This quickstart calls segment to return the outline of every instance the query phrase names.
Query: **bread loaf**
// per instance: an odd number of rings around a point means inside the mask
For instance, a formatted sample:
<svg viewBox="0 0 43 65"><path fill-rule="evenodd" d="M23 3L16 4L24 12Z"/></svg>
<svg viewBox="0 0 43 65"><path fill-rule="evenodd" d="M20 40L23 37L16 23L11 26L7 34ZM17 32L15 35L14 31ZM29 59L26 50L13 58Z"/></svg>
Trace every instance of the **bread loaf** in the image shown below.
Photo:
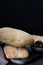
<svg viewBox="0 0 43 65"><path fill-rule="evenodd" d="M4 48L4 52L6 56L7 59L16 58L28 58L29 54L27 50L23 48L18 48L10 46L5 46Z"/></svg>
<svg viewBox="0 0 43 65"><path fill-rule="evenodd" d="M23 47L27 45L32 45L34 41L32 35L31 35L28 33L18 29L7 27L3 27L5 28L1 28L0 31L0 41L4 42L6 44L12 45L16 47Z"/></svg>

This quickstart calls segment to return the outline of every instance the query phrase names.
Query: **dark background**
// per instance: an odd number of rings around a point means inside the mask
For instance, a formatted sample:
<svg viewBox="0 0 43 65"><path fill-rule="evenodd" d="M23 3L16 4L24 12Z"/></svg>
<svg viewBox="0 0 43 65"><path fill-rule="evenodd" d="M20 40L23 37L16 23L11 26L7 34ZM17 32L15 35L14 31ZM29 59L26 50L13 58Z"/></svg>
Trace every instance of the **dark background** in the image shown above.
<svg viewBox="0 0 43 65"><path fill-rule="evenodd" d="M43 35L43 1L41 0L1 0L0 3L0 27L5 27L5 26L9 27L7 26L12 27L24 30L32 34L34 34Z"/></svg>

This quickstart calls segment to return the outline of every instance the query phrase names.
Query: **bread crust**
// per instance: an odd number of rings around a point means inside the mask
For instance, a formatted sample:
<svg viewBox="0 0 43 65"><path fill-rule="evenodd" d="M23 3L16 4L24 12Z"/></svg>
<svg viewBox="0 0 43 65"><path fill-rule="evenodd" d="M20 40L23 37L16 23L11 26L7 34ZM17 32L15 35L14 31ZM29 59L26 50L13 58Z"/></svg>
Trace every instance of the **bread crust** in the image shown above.
<svg viewBox="0 0 43 65"><path fill-rule="evenodd" d="M43 36L36 35L32 35L35 43L37 41L42 41L43 43Z"/></svg>
<svg viewBox="0 0 43 65"><path fill-rule="evenodd" d="M1 28L0 31L0 41L4 42L6 44L12 45L16 47L23 47L27 45L32 45L34 41L33 37L31 37L33 36L28 33L24 31L18 29L7 27L3 27L5 28Z"/></svg>
<svg viewBox="0 0 43 65"><path fill-rule="evenodd" d="M23 48L18 48L10 46L5 46L4 48L4 52L6 56L7 59L16 58L28 58L29 54L27 50Z"/></svg>

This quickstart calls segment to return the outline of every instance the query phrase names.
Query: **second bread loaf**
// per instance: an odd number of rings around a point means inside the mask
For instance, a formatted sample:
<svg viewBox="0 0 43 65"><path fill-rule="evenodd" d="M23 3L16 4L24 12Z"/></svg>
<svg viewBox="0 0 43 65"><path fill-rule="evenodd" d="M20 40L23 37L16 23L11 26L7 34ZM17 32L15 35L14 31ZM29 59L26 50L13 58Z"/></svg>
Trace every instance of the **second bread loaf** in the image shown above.
<svg viewBox="0 0 43 65"><path fill-rule="evenodd" d="M13 58L28 58L29 54L27 50L23 48L17 48L10 46L5 46L4 48L4 52L6 56L6 58L10 59Z"/></svg>

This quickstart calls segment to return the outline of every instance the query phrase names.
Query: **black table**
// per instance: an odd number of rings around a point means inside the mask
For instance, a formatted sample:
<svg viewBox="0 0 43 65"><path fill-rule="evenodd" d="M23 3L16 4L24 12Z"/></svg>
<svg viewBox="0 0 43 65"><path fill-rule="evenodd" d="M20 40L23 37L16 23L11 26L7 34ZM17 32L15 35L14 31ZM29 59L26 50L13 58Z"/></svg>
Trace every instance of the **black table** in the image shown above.
<svg viewBox="0 0 43 65"><path fill-rule="evenodd" d="M26 65L43 65L43 58L41 59L40 59L32 63ZM10 64L6 64L9 65L18 65L16 64L8 63Z"/></svg>
<svg viewBox="0 0 43 65"><path fill-rule="evenodd" d="M30 62L28 59L28 63L24 64L27 65L43 65L43 57L41 56L38 57L38 55L32 59L31 60ZM19 64L15 64L10 62L6 65L17 65Z"/></svg>

